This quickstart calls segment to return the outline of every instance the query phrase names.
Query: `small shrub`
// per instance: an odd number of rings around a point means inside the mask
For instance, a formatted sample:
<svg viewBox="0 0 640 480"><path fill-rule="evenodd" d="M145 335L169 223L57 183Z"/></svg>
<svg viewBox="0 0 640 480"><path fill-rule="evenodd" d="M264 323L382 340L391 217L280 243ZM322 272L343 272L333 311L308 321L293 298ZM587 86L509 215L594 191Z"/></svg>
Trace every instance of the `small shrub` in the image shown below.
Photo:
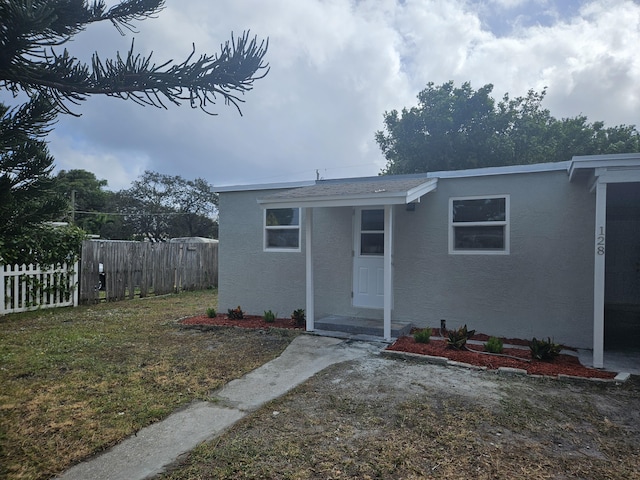
<svg viewBox="0 0 640 480"><path fill-rule="evenodd" d="M419 331L418 331L413 335L414 339L417 343L429 343L432 332L431 328L425 328Z"/></svg>
<svg viewBox="0 0 640 480"><path fill-rule="evenodd" d="M468 339L472 337L475 334L475 330L468 330L466 323L464 326L454 330L449 330L448 333L447 343L448 347L458 350L462 350L465 346Z"/></svg>
<svg viewBox="0 0 640 480"><path fill-rule="evenodd" d="M294 321L296 326L305 326L306 322L306 318L305 311L304 309L295 309L292 314L291 317Z"/></svg>
<svg viewBox="0 0 640 480"><path fill-rule="evenodd" d="M244 313L239 305L237 308L233 309L228 309L228 318L231 319L243 319L244 317Z"/></svg>
<svg viewBox="0 0 640 480"><path fill-rule="evenodd" d="M277 315L272 312L271 310L266 310L268 311L264 311L264 316L263 314L264 321L268 323L274 323Z"/></svg>
<svg viewBox="0 0 640 480"><path fill-rule="evenodd" d="M485 342L484 348L486 352L498 354L502 353L503 349L503 341L496 337L491 336L488 340L486 344Z"/></svg>
<svg viewBox="0 0 640 480"><path fill-rule="evenodd" d="M210 318L215 318L217 314L216 309L211 307L212 308L207 308L206 313L207 317Z"/></svg>
<svg viewBox="0 0 640 480"><path fill-rule="evenodd" d="M549 338L546 340L539 340L534 337L530 342L530 346L531 354L532 358L545 361L553 361L554 358L559 355L562 348L561 345L555 343Z"/></svg>

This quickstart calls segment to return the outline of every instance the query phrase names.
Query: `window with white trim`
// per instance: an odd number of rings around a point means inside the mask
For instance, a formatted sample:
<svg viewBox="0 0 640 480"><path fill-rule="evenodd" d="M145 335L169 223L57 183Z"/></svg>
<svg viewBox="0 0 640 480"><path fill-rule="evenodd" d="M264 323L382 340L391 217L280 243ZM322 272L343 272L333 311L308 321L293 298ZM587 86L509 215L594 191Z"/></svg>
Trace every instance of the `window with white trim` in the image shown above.
<svg viewBox="0 0 640 480"><path fill-rule="evenodd" d="M275 209L265 209L264 222L264 249L268 251L300 251L300 208L277 208Z"/></svg>
<svg viewBox="0 0 640 480"><path fill-rule="evenodd" d="M492 195L492 196L451 198L449 209L449 253L478 254L509 254L509 195Z"/></svg>

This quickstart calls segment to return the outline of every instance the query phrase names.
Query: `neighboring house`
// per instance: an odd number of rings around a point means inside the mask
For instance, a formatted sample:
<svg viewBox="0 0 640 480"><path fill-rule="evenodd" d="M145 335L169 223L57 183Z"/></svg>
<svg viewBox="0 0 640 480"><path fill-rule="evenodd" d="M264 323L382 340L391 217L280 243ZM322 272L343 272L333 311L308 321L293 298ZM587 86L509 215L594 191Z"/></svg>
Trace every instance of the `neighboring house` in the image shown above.
<svg viewBox="0 0 640 480"><path fill-rule="evenodd" d="M219 308L224 309L240 305L247 313L259 314L268 309L287 315L297 308L306 308L308 330L313 330L315 320L331 315L379 319L386 339L391 339L391 321L410 321L416 326L438 327L442 318L450 329L464 324L486 334L520 338L545 337L579 348L593 348L595 366L603 367L605 305L640 311L640 154L574 157L566 162L418 174L217 188L220 196Z"/></svg>

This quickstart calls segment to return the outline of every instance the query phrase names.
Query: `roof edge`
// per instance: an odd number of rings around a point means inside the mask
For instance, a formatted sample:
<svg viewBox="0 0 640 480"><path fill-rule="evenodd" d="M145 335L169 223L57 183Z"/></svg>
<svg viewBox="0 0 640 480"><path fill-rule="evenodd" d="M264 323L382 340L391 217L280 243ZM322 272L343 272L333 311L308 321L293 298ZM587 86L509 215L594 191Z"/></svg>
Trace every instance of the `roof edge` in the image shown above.
<svg viewBox="0 0 640 480"><path fill-rule="evenodd" d="M459 178L485 176L515 174L561 171L568 171L574 160L583 158L587 159L600 156L587 156L585 157L574 157L571 161L540 163L534 164L512 165L459 170L450 170L413 174L368 176L364 177L348 177L344 178L288 182L256 184L221 186L212 188L217 193L282 189L302 187L323 183L335 183L359 181L384 181L390 177L419 178L431 179L436 178ZM636 157L640 158L640 154L629 154Z"/></svg>
<svg viewBox="0 0 640 480"><path fill-rule="evenodd" d="M315 185L317 181L296 181L292 182L283 182L277 183L255 184L241 185L219 186L214 186L212 190L216 193L236 192L258 190L267 190L284 189L301 187Z"/></svg>
<svg viewBox="0 0 640 480"><path fill-rule="evenodd" d="M514 165L491 167L487 167L472 169L431 172L427 174L429 178L457 178L485 176L513 174L546 172L559 171L567 171L571 163L570 161L565 161L561 162L554 162L530 164Z"/></svg>

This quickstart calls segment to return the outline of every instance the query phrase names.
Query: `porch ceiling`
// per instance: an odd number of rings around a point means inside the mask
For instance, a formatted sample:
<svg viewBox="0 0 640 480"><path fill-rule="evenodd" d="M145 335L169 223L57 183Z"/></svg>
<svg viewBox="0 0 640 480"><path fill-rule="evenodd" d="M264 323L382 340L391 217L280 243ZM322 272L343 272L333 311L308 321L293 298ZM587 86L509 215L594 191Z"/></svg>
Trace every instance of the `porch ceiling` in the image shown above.
<svg viewBox="0 0 640 480"><path fill-rule="evenodd" d="M422 176L417 177L413 176L405 177L377 177L346 180L321 180L314 185L291 189L260 198L257 202L264 208L326 207L357 206L363 206L405 204L417 201L424 195L436 189L438 179Z"/></svg>

